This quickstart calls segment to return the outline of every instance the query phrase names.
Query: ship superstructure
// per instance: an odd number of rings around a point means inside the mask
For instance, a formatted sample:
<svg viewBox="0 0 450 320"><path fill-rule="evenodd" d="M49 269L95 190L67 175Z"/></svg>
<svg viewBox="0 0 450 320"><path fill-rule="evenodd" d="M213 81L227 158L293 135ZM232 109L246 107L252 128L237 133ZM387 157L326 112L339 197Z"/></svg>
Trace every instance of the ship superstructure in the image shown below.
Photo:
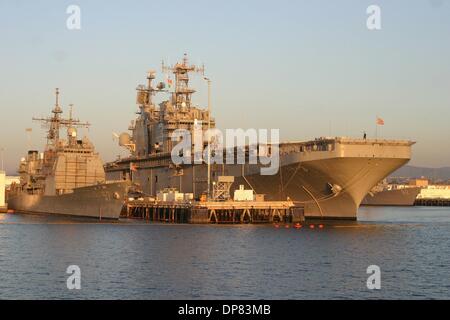
<svg viewBox="0 0 450 320"><path fill-rule="evenodd" d="M33 150L29 151L27 157L22 159L19 166L20 184L13 187L9 198L9 207L17 211L38 213L61 214L92 217L118 218L122 206L128 182L106 183L105 174L101 158L88 138L78 139L78 128L91 126L72 117L72 107L68 118L61 117L63 112L59 102L59 90L56 88L56 101L50 117L46 118L33 118L33 120L41 122L48 130L46 147L43 153ZM66 128L66 138L59 137L62 128Z"/></svg>
<svg viewBox="0 0 450 320"><path fill-rule="evenodd" d="M106 164L105 168L109 179L128 179L140 185L145 194L155 196L157 192L166 188L175 188L184 193L193 193L195 198L199 199L201 195L211 193L209 180L217 181L219 176L234 176L234 181L230 191L238 190L240 185L253 190L255 194L263 194L267 200L293 200L305 208L305 216L311 218L321 218L356 219L357 210L364 196L381 180L410 160L413 142L404 140L356 139L341 137L325 137L303 142L287 142L279 144L280 167L276 175L260 175L262 164L212 164L208 167L208 163L175 165L172 160L171 153L173 146L172 135L175 129L185 129L193 133L194 127L200 123L203 131L215 127L215 121L210 116L208 110L192 105L192 95L196 92L189 87L189 73L195 71L203 74L204 69L189 64L186 55L183 60L171 67L163 66L163 71L171 71L175 76L175 87L169 100L164 101L157 106L152 99L155 94L169 91L164 83L160 83L153 89L152 82L155 78L155 72L149 72L147 86L140 85L137 89L139 116L130 127L131 135L126 133L120 135L119 144L129 149L130 153L129 157ZM208 141L204 139L202 143L207 146Z"/></svg>
<svg viewBox="0 0 450 320"><path fill-rule="evenodd" d="M46 149L43 154L39 154L38 151L29 151L27 158L20 163L19 173L21 177L21 184L24 191L32 194L59 195L73 192L73 189L105 182L105 175L102 162L99 156L95 151L94 147L87 137L79 140L77 128L83 127L87 128L91 125L72 118L72 112L71 110L69 118L65 119L61 116L63 112L59 104L59 91L57 88L55 106L52 111L52 116L47 118L33 118L33 120L41 122L48 129ZM60 132L62 128L66 128L66 139L60 137Z"/></svg>
<svg viewBox="0 0 450 320"><path fill-rule="evenodd" d="M204 67L198 67L194 65L190 65L185 54L183 61L172 66L167 66L162 64L163 71L173 73L175 80L175 86L170 99L159 104L158 106L154 104L153 97L158 93L168 93L166 86L172 86L172 81L169 77L167 83L162 82L158 83L157 88L153 87L153 81L155 78L155 71L149 71L147 78L147 85L139 85L137 88L137 103L139 107L139 116L136 120L132 122L129 128L132 132L132 136L125 133L120 136L120 144L130 150L131 156L139 159L148 157L150 155L170 153L173 147L171 138L173 132L177 129L184 129L192 131L196 123L201 123L203 131L208 128L208 121L210 121L210 126L214 128L215 124L214 119L210 119L208 111L193 105L192 100L192 96L196 91L189 87L189 72L204 73Z"/></svg>

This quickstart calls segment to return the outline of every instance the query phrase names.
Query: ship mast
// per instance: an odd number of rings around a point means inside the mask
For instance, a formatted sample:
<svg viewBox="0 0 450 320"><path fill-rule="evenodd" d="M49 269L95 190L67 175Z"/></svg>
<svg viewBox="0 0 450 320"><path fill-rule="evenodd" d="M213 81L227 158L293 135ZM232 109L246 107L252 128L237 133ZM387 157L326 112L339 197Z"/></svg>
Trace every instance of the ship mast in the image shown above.
<svg viewBox="0 0 450 320"><path fill-rule="evenodd" d="M52 111L53 115L49 120L48 125L49 123L49 129L47 137L48 141L48 144L51 144L55 146L57 145L59 140L60 120L60 116L63 112L59 104L59 88L55 88L55 105L53 110ZM34 119L32 120L36 120L38 119Z"/></svg>
<svg viewBox="0 0 450 320"><path fill-rule="evenodd" d="M162 61L162 72L172 72L175 76L175 91L172 96L172 104L179 109L186 108L191 108L191 95L197 91L189 87L189 72L194 72L199 73L203 75L205 70L204 66L200 67L193 65L189 65L187 55L185 52L182 63L178 63L173 66L166 66Z"/></svg>
<svg viewBox="0 0 450 320"><path fill-rule="evenodd" d="M136 88L137 92L137 97L136 102L141 110L141 112L149 112L154 110L153 96L154 96L159 92L168 92L165 89L165 85L163 82L159 82L155 89L152 84L152 83L156 77L156 71L150 70L147 75L147 85L140 85Z"/></svg>
<svg viewBox="0 0 450 320"><path fill-rule="evenodd" d="M77 119L72 119L72 107L71 105L70 119L65 119L61 118L62 110L59 103L59 88L56 88L55 93L56 97L55 106L52 111L53 116L45 118L37 118L33 117L33 121L37 121L42 123L43 127L49 128L47 136L47 147L52 148L58 147L60 139L60 130L62 126L68 128L69 139L70 141L70 136L74 137L73 133L76 127L84 127L88 128L90 125L89 121L84 123Z"/></svg>
<svg viewBox="0 0 450 320"><path fill-rule="evenodd" d="M139 106L141 110L145 111L149 111L149 110L153 104L152 97L155 93L156 90L152 87L152 82L155 78L155 71L151 70L148 72L147 79L147 86L143 85L140 85L136 88L137 92L137 98L136 102Z"/></svg>

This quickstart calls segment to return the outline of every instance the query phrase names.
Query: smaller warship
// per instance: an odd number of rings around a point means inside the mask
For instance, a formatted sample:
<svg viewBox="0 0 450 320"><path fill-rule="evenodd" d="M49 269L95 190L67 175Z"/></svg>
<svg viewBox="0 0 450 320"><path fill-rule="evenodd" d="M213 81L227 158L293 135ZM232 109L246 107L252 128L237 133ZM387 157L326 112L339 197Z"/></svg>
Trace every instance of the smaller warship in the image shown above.
<svg viewBox="0 0 450 320"><path fill-rule="evenodd" d="M72 106L69 118L65 119L61 116L63 112L59 104L59 90L56 88L56 102L52 112L52 116L47 118L33 118L33 120L41 122L48 130L46 149L43 153L33 150L29 151L27 157L21 160L19 169L20 183L12 186L8 201L9 208L20 213L52 214L103 219L118 219L129 187L129 181L106 182L102 160L87 136L79 140L77 128L87 128L91 125L72 118ZM67 129L67 139L60 138L60 131L63 127Z"/></svg>
<svg viewBox="0 0 450 320"><path fill-rule="evenodd" d="M417 196L421 193L422 188L417 186L409 186L393 184L388 184L385 180L372 189L366 196L363 200L362 203L363 206L414 206Z"/></svg>

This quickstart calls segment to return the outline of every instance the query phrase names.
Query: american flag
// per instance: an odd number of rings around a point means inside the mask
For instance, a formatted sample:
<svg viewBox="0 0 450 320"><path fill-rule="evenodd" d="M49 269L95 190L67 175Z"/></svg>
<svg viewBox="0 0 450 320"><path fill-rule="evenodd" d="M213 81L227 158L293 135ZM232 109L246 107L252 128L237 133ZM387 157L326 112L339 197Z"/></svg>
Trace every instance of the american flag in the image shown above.
<svg viewBox="0 0 450 320"><path fill-rule="evenodd" d="M377 117L376 122L377 125L384 125L385 123L383 119L379 117Z"/></svg>
<svg viewBox="0 0 450 320"><path fill-rule="evenodd" d="M136 172L138 168L134 163L130 162L130 171Z"/></svg>

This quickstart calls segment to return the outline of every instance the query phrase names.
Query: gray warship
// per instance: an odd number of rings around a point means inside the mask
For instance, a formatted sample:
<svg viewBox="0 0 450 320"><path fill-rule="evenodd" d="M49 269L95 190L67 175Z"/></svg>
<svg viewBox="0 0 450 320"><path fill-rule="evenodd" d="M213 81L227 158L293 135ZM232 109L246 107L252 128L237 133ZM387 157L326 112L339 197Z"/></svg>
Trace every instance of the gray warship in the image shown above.
<svg viewBox="0 0 450 320"><path fill-rule="evenodd" d="M72 118L72 109L68 120L61 117L63 112L59 104L59 90L56 88L56 102L50 118L33 118L33 120L39 121L49 128L46 147L43 153L33 150L29 151L27 157L21 160L19 169L20 183L12 186L8 199L9 208L19 213L46 214L56 214L70 216L104 219L118 219L124 203L124 198L128 192L129 182L125 181L111 182L106 182L103 164L93 145L88 138L78 139L77 127L90 127L90 123L84 123ZM67 139L60 139L60 130L64 126L67 130Z"/></svg>
<svg viewBox="0 0 450 320"><path fill-rule="evenodd" d="M366 197L362 200L362 205L367 206L414 206L417 197L421 191L422 187L413 186L409 186L393 184L388 184L385 180L372 189Z"/></svg>
<svg viewBox="0 0 450 320"><path fill-rule="evenodd" d="M291 199L304 208L306 218L329 219L356 219L358 209L364 197L377 183L410 160L412 140L357 139L344 137L321 137L310 141L284 142L279 145L280 167L276 175L261 175L260 170L263 164L228 164L224 165L207 163L175 165L171 159L173 144L171 137L174 131L181 128L192 131L196 123L201 122L202 130L215 127L215 119L211 118L210 108L201 108L193 104L192 96L196 91L189 87L189 73L198 73L204 75L204 68L189 64L186 54L182 61L172 66L162 65L163 72L172 73L175 79L174 90L168 90L164 82L160 82L155 88L152 83L156 79L154 70L148 73L146 85L138 85L137 92L138 117L129 126L130 133L118 135L119 145L129 150L129 156L107 163L104 168L109 179L129 179L138 184L146 195L154 196L163 188L175 188L184 193L193 193L196 200L211 192L210 180L217 181L219 176L234 176L234 182L231 189L238 190L241 184L259 194L263 194L268 201ZM158 104L154 102L155 94L168 94L170 98Z"/></svg>

